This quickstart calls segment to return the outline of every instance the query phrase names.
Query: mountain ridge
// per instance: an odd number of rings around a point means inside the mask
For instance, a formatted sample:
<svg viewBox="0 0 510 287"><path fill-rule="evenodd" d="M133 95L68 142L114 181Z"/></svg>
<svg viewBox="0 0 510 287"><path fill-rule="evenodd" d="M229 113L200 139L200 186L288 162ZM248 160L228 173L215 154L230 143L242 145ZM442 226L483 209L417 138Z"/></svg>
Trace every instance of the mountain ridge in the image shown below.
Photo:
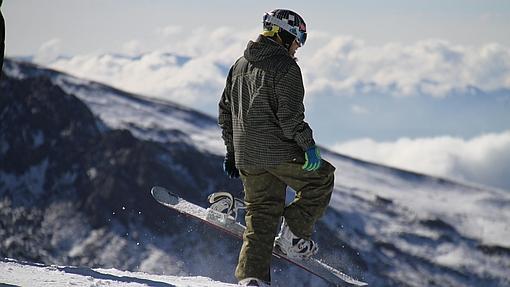
<svg viewBox="0 0 510 287"><path fill-rule="evenodd" d="M223 189L242 195L240 182L228 180L222 173L221 164L224 149L218 126L213 118L199 116L188 109L173 109L171 104L161 106L150 100L125 97L124 92L99 84L8 60L4 80L0 82L0 155L2 159L0 167L0 256L56 264L107 267L172 274L192 273L227 282L236 282L232 275L240 243L158 206L148 193L151 186L157 184L171 188L189 200L206 207L206 194ZM510 280L505 272L510 264L510 253L505 245L508 231L505 227L509 215L510 197L503 192L487 190L345 157L324 149L323 156L337 167L335 189L329 209L318 224L314 235L322 246L320 256L328 263L368 282L373 286L505 286ZM274 286L326 286L322 282L280 262L275 262ZM13 154L7 164L3 157L13 150L29 159L14 176L4 166L18 164ZM15 200L19 189L39 191L40 205ZM50 150L35 158L31 155L45 147ZM46 112L46 117L36 118L37 110ZM15 107L22 107L23 112L17 115ZM42 101L49 97L57 97L56 101ZM88 129L92 131L86 136L80 134ZM213 264L220 257L224 264ZM73 112L85 106L83 113ZM67 99L63 105L58 104L61 99ZM56 154L45 161L46 155ZM38 132L40 124L45 132Z"/></svg>

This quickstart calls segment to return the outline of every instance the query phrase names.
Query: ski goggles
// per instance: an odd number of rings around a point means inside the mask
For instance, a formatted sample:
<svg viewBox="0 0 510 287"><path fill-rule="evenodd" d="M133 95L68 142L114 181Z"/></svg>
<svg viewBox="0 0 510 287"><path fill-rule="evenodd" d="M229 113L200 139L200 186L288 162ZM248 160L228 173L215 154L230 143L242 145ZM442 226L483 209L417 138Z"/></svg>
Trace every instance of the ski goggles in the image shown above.
<svg viewBox="0 0 510 287"><path fill-rule="evenodd" d="M263 18L263 23L268 23L279 26L281 28L289 32L295 36L297 41L300 46L302 46L305 44L307 36L306 30L306 26L303 23L299 25L299 27L289 25L288 23L276 17L271 15L268 13L266 13Z"/></svg>

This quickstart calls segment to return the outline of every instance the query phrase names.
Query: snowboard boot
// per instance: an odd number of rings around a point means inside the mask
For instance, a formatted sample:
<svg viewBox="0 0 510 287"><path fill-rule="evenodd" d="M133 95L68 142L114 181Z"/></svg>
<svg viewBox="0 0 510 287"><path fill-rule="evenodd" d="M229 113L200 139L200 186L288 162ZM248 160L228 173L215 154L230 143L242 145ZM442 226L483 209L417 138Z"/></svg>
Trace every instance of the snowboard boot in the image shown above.
<svg viewBox="0 0 510 287"><path fill-rule="evenodd" d="M294 235L286 223L285 219L283 219L281 229L275 241L275 245L280 251L286 255L291 258L300 259L307 259L317 253L318 249L318 245L312 240L308 240L300 238Z"/></svg>
<svg viewBox="0 0 510 287"><path fill-rule="evenodd" d="M246 278L240 281L239 280L239 285L242 286L252 286L265 287L269 287L270 285L259 279L251 277L250 278Z"/></svg>

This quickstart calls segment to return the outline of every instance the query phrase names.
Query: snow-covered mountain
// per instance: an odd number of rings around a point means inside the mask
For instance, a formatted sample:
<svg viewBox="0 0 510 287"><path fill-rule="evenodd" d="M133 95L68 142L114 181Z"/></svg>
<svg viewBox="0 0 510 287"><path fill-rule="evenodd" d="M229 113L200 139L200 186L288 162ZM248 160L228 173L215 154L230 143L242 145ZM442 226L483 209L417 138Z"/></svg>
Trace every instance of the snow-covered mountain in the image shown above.
<svg viewBox="0 0 510 287"><path fill-rule="evenodd" d="M206 194L222 189L240 194L242 187L239 181L227 181L221 170L223 146L215 119L180 105L146 98L30 64L6 60L0 91L0 256L51 264L111 268L157 274L205 276L225 282L236 282L232 275L241 243L159 206L149 195L150 185L162 185L201 205L206 205ZM314 235L321 245L320 256L328 263L368 282L373 286L510 286L510 194L503 191L469 185L395 169L343 156L323 149L323 155L337 167L335 189L331 204ZM327 286L323 282L284 263L275 260L273 282L275 286Z"/></svg>

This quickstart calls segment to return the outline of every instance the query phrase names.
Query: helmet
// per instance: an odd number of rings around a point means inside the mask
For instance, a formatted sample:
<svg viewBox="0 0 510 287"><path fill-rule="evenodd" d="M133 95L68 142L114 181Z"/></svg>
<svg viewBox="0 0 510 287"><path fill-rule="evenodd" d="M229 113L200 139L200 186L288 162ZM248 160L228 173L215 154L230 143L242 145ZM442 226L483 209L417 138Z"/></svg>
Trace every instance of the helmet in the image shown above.
<svg viewBox="0 0 510 287"><path fill-rule="evenodd" d="M297 40L297 41L301 47L305 44L307 36L306 29L306 25L302 17L296 13L290 10L282 9L277 9L266 13L263 17L263 24L264 32L261 34L268 36L274 36L277 32L284 42L284 44L288 49L293 40Z"/></svg>

